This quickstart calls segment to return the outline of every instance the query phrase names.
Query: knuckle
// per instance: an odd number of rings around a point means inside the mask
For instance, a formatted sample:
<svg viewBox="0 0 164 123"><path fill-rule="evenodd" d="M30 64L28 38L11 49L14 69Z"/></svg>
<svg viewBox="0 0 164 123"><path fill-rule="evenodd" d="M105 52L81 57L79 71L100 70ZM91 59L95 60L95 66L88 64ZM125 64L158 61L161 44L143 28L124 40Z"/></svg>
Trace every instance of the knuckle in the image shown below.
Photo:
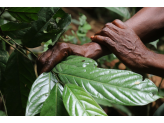
<svg viewBox="0 0 164 123"><path fill-rule="evenodd" d="M116 19L112 22L114 23L118 23L122 21L118 19L117 19Z"/></svg>
<svg viewBox="0 0 164 123"><path fill-rule="evenodd" d="M69 47L67 43L59 42L57 42L56 47L60 49L58 50L62 50L70 48Z"/></svg>
<svg viewBox="0 0 164 123"><path fill-rule="evenodd" d="M108 34L108 29L106 27L102 29L102 32L106 34Z"/></svg>

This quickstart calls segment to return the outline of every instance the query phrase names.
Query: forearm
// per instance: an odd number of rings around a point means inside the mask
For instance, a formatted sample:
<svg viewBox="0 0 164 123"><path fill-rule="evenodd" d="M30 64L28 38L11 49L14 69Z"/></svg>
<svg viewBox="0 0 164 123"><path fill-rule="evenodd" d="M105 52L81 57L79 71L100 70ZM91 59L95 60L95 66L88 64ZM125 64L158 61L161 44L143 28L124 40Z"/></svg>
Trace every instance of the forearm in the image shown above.
<svg viewBox="0 0 164 123"><path fill-rule="evenodd" d="M155 53L151 51L149 51L146 57L146 60L144 62L145 67L142 69L140 70L143 72L156 75L159 76L164 77L164 62L161 61L164 61L164 55Z"/></svg>
<svg viewBox="0 0 164 123"><path fill-rule="evenodd" d="M142 9L138 12L131 18L124 23L126 24L135 31L135 33L139 36L143 43L147 43L153 41L157 39L161 36L163 35L164 29L164 7L150 7L148 8L144 8Z"/></svg>

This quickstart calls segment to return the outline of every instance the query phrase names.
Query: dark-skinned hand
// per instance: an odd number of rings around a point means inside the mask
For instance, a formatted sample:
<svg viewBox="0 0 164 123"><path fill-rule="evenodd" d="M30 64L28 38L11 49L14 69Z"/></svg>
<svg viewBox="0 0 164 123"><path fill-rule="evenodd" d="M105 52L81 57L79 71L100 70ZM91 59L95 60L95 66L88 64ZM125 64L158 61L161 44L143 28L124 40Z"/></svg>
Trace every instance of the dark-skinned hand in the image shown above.
<svg viewBox="0 0 164 123"><path fill-rule="evenodd" d="M133 30L120 20L115 20L111 23L108 23L104 26L100 32L96 33L96 35L91 37L92 41L103 45L107 47L112 52L126 65L134 71L138 72L139 71L143 68L147 67L145 66L149 52L149 51L136 34Z"/></svg>
<svg viewBox="0 0 164 123"><path fill-rule="evenodd" d="M83 44L85 45L77 45L68 43L58 42L50 49L45 52L38 58L37 63L37 69L38 75L39 75L44 72L48 72L54 68L54 66L65 58L70 55L76 55L90 58L95 59L97 59L102 56L105 55L109 54L111 52L106 48L108 47L102 46L94 42Z"/></svg>

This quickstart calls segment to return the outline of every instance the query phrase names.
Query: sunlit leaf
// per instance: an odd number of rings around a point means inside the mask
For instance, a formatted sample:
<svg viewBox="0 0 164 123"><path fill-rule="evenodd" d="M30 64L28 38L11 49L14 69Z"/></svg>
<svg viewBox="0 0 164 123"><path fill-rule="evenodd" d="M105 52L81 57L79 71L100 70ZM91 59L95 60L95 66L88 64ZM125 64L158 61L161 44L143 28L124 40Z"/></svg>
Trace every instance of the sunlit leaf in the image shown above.
<svg viewBox="0 0 164 123"><path fill-rule="evenodd" d="M68 114L64 106L62 97L63 93L63 88L61 84L60 83L56 83L52 90L51 91L50 95L49 96L44 103L42 108L41 111L40 115L43 116L67 116Z"/></svg>
<svg viewBox="0 0 164 123"><path fill-rule="evenodd" d="M56 77L50 72L48 73L43 73L36 79L31 88L28 98L27 106L26 107L26 111L25 115L28 116L32 116L37 114L40 113L42 107L44 102L48 97L50 94L50 92L53 87L57 81Z"/></svg>
<svg viewBox="0 0 164 123"><path fill-rule="evenodd" d="M158 99L162 97L157 94L158 90L157 88L152 81L148 79L143 80L142 76L136 73L129 71L125 70L105 69L90 67L77 67L75 62L74 65L69 65L68 66L67 61L69 62L69 60L67 60L64 65L62 62L58 64L55 68L56 70L54 71L58 72L58 75L62 82L75 84L79 86L84 88L87 92L91 94L94 98L99 100L99 104L101 104L101 99L104 103L104 101L114 104L127 105L145 105Z"/></svg>
<svg viewBox="0 0 164 123"><path fill-rule="evenodd" d="M101 109L101 108L91 96L86 92L85 91L84 89L76 85L71 84L67 84L64 86L63 97L63 101L66 108L69 114L69 115L74 116L106 116L105 112Z"/></svg>

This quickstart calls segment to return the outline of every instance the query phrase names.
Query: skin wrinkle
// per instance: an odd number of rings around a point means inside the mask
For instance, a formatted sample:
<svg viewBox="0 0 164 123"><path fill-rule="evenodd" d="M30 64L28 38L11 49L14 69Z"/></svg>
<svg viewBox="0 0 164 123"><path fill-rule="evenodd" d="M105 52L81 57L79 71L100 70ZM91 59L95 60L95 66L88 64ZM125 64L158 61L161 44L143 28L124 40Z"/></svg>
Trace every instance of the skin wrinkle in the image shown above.
<svg viewBox="0 0 164 123"><path fill-rule="evenodd" d="M146 48L146 46L142 43L153 41L158 38L163 34L164 28L164 7L160 8L160 7L152 7L148 8L144 8L139 11L135 15L125 22L123 22L117 19L111 23L107 23L100 31L90 38L93 42L82 45L81 46L73 44L58 42L54 47L53 45L53 50L49 50L39 57L37 62L39 75L43 72L50 71L53 67L67 56L70 55L78 55L94 59L97 59L112 52L126 65L134 71L139 71L137 73L144 72L164 77L163 73L164 69L164 63L160 62L164 60L164 56L153 52ZM62 50L65 49L65 52ZM50 61L52 62L45 62ZM153 19L152 17L153 14Z"/></svg>

